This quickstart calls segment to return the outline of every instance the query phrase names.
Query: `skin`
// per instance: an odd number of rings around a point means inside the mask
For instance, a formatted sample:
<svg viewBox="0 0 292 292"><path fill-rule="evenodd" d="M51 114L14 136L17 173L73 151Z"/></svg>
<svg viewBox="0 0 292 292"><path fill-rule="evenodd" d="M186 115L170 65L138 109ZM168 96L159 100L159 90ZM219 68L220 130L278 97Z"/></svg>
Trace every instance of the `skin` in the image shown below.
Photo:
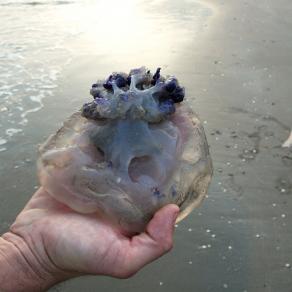
<svg viewBox="0 0 292 292"><path fill-rule="evenodd" d="M170 204L159 210L154 216L143 233L131 237L124 234L100 216L78 214L54 199L41 187L33 196L23 210L18 216L8 232L0 236L0 291L44 291L56 284L65 280L87 274L98 275L106 275L119 278L129 278L144 266L168 252L172 248L173 240L174 225L179 209L176 205Z"/></svg>

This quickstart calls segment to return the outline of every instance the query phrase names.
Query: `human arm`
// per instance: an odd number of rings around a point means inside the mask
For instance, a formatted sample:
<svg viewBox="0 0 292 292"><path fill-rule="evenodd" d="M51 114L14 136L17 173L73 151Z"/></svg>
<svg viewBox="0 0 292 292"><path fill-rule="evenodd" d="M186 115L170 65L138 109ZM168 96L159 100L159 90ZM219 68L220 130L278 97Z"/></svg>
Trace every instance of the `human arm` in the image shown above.
<svg viewBox="0 0 292 292"><path fill-rule="evenodd" d="M134 274L145 265L163 255L171 249L174 225L179 209L176 205L167 205L157 212L149 223L144 233L131 237L126 236L103 219L92 215L79 214L53 199L42 187L37 191L11 227L9 232L4 234L0 239L0 291L44 291L55 284L68 279L86 274L111 276L119 278L127 278Z"/></svg>

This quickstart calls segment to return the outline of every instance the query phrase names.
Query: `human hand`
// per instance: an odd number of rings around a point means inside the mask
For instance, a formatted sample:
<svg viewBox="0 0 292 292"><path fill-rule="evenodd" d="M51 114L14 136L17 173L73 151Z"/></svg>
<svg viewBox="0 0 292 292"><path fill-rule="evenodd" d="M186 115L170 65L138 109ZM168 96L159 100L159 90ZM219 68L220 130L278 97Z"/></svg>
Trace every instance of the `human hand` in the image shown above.
<svg viewBox="0 0 292 292"><path fill-rule="evenodd" d="M1 244L3 240L9 243L19 251L32 271L38 278L39 290L45 289L63 280L85 274L106 275L121 278L127 278L134 274L144 266L167 252L172 248L174 223L179 211L178 206L172 204L164 207L157 212L149 223L144 233L130 237L121 232L104 219L96 215L86 215L77 213L54 199L41 187L33 196L24 209L18 216L15 222L11 227L11 231L3 235L0 242L0 265L1 269Z"/></svg>

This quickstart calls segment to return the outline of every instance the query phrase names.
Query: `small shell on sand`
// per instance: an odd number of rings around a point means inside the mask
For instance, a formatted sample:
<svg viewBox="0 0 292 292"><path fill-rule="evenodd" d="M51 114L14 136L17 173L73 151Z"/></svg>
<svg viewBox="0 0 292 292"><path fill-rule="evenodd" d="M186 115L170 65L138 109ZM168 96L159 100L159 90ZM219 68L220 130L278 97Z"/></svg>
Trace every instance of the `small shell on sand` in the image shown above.
<svg viewBox="0 0 292 292"><path fill-rule="evenodd" d="M291 131L289 136L287 140L282 144L282 147L287 148L291 147L292 145L292 131Z"/></svg>

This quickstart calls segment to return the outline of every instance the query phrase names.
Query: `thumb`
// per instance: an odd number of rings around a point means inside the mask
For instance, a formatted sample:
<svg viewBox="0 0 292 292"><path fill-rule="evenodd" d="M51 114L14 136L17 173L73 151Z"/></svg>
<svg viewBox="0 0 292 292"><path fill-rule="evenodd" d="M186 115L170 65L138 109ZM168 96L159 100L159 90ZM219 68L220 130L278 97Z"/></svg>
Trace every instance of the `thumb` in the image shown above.
<svg viewBox="0 0 292 292"><path fill-rule="evenodd" d="M172 248L173 243L173 239L174 225L179 212L179 206L172 204L165 206L159 210L148 224L146 228L146 233L155 243L158 246L166 252Z"/></svg>
<svg viewBox="0 0 292 292"><path fill-rule="evenodd" d="M148 224L145 232L139 235L133 237L130 242L130 246L127 257L127 266L126 277L130 276L135 273L144 266L149 263L171 250L173 243L173 239L174 225L179 212L179 207L173 204L169 204L157 211L152 219Z"/></svg>

